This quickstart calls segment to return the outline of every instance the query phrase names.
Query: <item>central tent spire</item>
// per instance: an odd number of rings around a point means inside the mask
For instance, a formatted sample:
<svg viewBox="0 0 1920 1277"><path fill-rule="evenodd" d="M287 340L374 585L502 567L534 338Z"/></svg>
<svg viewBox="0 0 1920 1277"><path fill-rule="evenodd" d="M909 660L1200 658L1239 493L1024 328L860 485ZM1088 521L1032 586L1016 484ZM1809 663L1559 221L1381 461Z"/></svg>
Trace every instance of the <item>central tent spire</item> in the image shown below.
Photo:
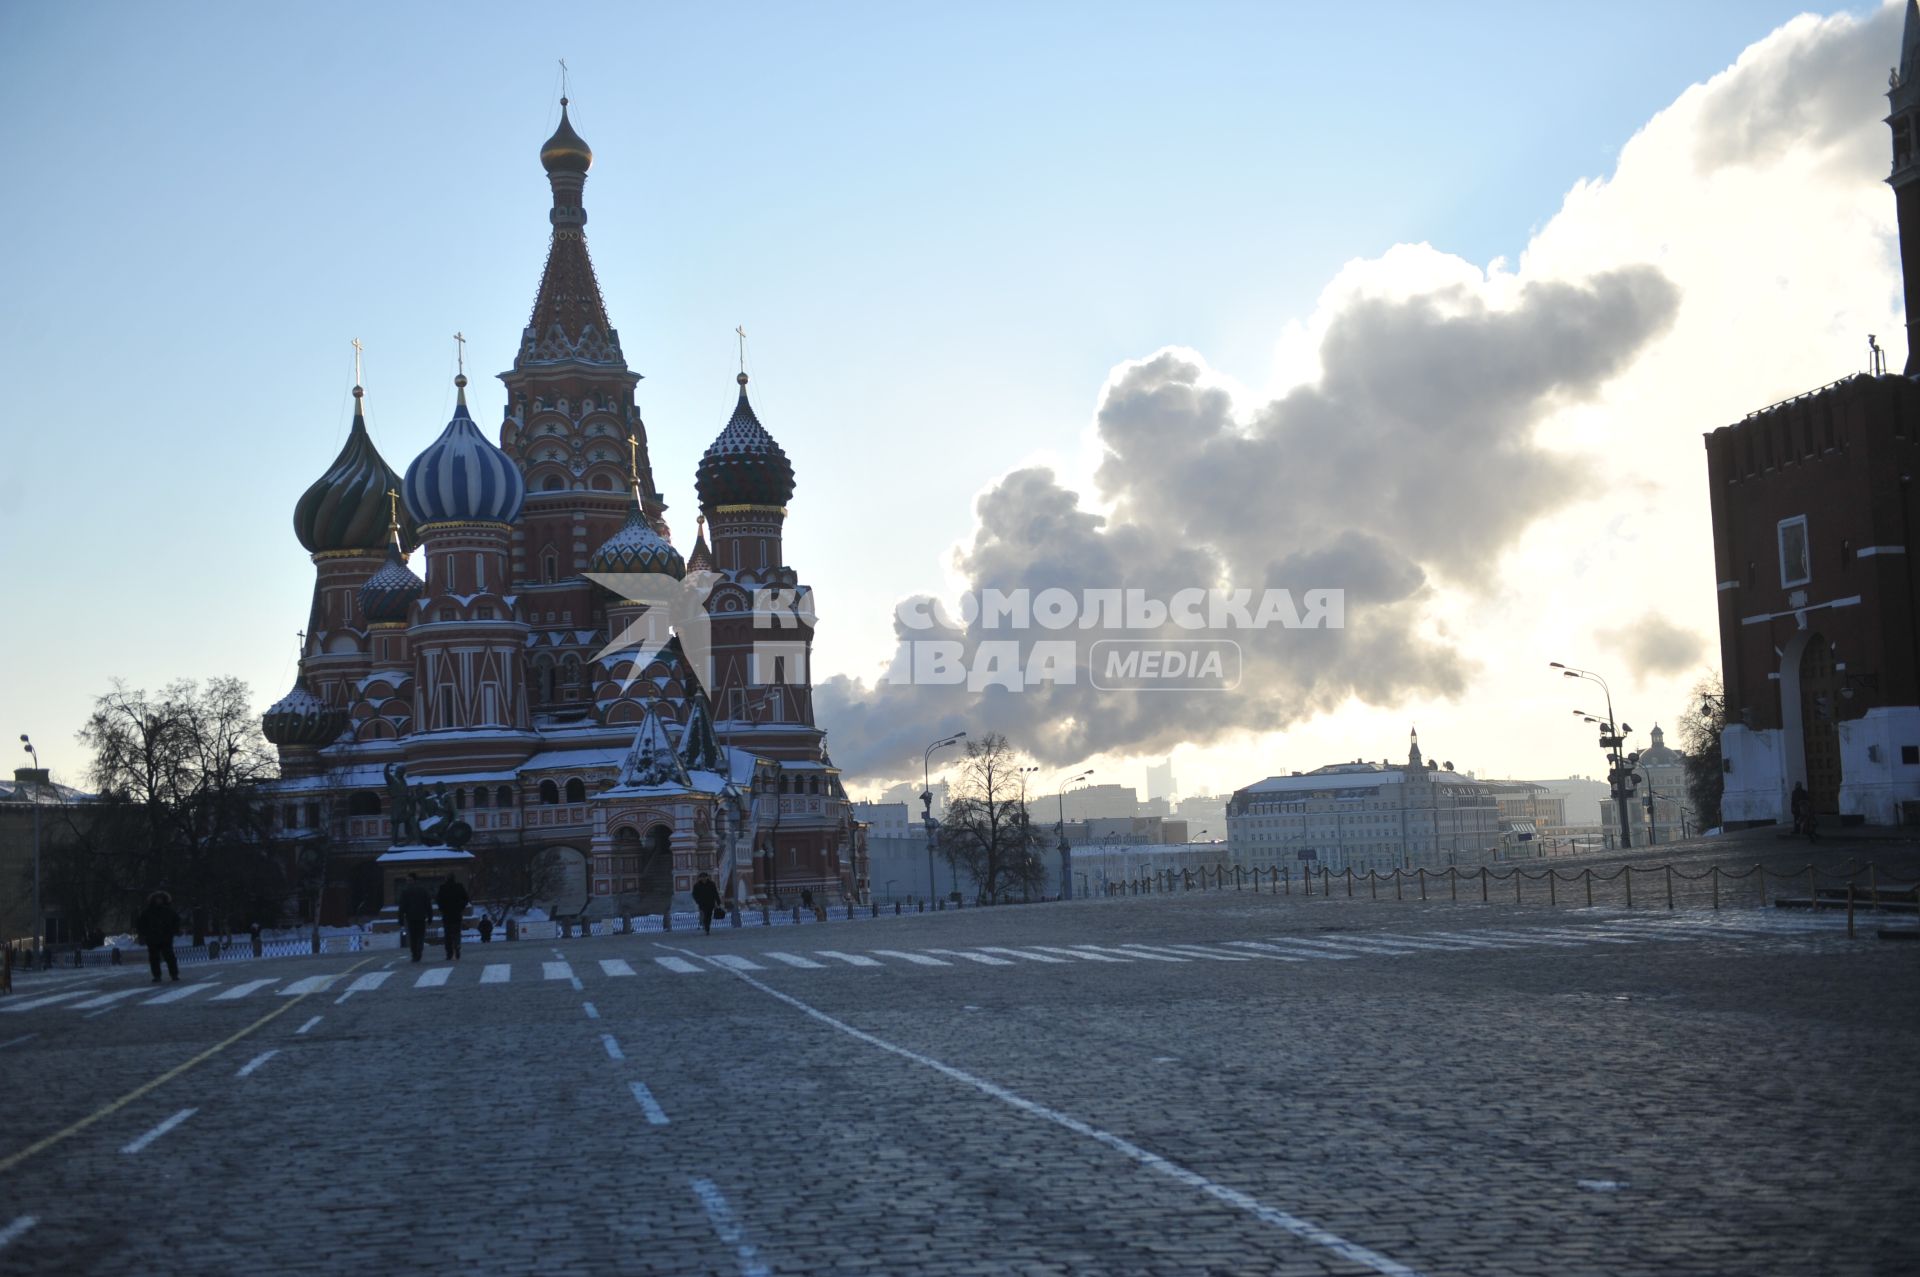
<svg viewBox="0 0 1920 1277"><path fill-rule="evenodd" d="M587 218L583 203L583 187L593 159L592 150L573 128L568 113L569 100L561 97L561 120L553 135L541 146L540 159L549 179L553 201L549 219L553 229L550 251L517 363L546 363L570 360L625 368L618 337L608 318L583 234Z"/></svg>

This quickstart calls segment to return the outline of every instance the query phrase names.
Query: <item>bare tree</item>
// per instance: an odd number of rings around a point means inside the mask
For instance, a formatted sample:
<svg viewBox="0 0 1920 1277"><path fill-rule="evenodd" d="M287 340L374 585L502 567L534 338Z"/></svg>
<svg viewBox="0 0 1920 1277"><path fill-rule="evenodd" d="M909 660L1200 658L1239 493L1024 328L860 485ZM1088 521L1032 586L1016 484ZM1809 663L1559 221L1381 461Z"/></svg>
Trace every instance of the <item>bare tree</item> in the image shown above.
<svg viewBox="0 0 1920 1277"><path fill-rule="evenodd" d="M563 875L556 857L546 854L547 849L530 847L523 840L513 844L477 849L471 889L474 904L498 925L503 925L510 914L524 911L536 901L553 896Z"/></svg>
<svg viewBox="0 0 1920 1277"><path fill-rule="evenodd" d="M1686 757L1686 785L1690 804L1703 829L1722 825L1722 800L1724 788L1724 769L1720 737L1727 724L1725 696L1720 678L1708 676L1695 685L1689 708L1680 719L1680 734Z"/></svg>
<svg viewBox="0 0 1920 1277"><path fill-rule="evenodd" d="M967 755L940 830L940 847L952 865L967 872L977 884L979 900L997 901L1005 890L1021 887L1032 892L1033 853L1041 839L1028 818L1017 756L1004 736L993 733L968 742Z"/></svg>
<svg viewBox="0 0 1920 1277"><path fill-rule="evenodd" d="M203 685L182 679L155 696L117 684L98 700L78 738L93 749L92 780L103 806L93 815L96 841L110 835L118 885L131 894L165 883L193 918L196 942L213 922L230 927L236 917L275 921L285 898L285 877L270 850L270 816L257 785L276 776L275 760L263 737L244 681L224 677Z"/></svg>

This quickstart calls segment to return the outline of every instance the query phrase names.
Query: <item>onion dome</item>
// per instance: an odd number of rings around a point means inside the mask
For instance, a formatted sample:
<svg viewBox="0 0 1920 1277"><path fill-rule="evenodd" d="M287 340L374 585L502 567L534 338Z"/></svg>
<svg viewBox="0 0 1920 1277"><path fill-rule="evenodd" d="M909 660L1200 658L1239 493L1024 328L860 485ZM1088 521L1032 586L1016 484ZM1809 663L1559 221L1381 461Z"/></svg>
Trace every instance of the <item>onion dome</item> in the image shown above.
<svg viewBox="0 0 1920 1277"><path fill-rule="evenodd" d="M289 693L271 706L263 716L262 725L265 737L276 746L320 747L332 743L347 726L348 716L344 709L329 705L309 691L298 677Z"/></svg>
<svg viewBox="0 0 1920 1277"><path fill-rule="evenodd" d="M405 622L412 604L425 591L425 584L407 565L398 537L398 500L395 492L392 502L394 508L390 515L388 551L386 561L361 587L360 594L363 615L369 623Z"/></svg>
<svg viewBox="0 0 1920 1277"><path fill-rule="evenodd" d="M469 415L465 395L466 377L457 375L458 400L454 415L441 435L409 465L402 490L407 510L419 524L454 521L512 523L520 514L525 494L525 483L516 465L485 437Z"/></svg>
<svg viewBox="0 0 1920 1277"><path fill-rule="evenodd" d="M655 527L644 512L637 475L632 482L633 501L626 522L590 555L589 566L594 573L658 573L681 579L685 577L686 565L681 555Z"/></svg>
<svg viewBox="0 0 1920 1277"><path fill-rule="evenodd" d="M711 551L705 535L705 515L697 516L697 531L695 544L687 559L687 568L689 572L714 572L714 566Z"/></svg>
<svg viewBox="0 0 1920 1277"><path fill-rule="evenodd" d="M740 504L785 507L795 489L793 470L785 454L756 418L747 396L748 375L743 372L736 377L741 390L736 408L726 428L703 455L696 472L696 486L702 508L710 511L720 506Z"/></svg>
<svg viewBox="0 0 1920 1277"><path fill-rule="evenodd" d="M354 386L355 411L349 437L329 469L307 489L297 503L293 521L297 538L310 553L379 548L387 521L388 491L398 486L399 478L377 453L365 425L362 387ZM418 543L417 533L409 517L401 528L408 544Z"/></svg>
<svg viewBox="0 0 1920 1277"><path fill-rule="evenodd" d="M541 163L547 172L575 172L584 174L590 167L593 158L590 148L571 127L567 114L568 99L562 97L562 118L555 132L542 146L540 154Z"/></svg>

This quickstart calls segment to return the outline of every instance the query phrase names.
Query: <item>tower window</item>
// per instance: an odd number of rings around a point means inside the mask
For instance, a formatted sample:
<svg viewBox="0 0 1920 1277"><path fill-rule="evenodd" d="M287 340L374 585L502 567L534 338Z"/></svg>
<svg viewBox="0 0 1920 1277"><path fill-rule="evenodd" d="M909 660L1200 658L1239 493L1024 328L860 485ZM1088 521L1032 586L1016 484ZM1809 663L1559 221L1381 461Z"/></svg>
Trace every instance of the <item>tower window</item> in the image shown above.
<svg viewBox="0 0 1920 1277"><path fill-rule="evenodd" d="M497 788L495 805L500 808L508 808L512 806L513 794L511 787L503 785Z"/></svg>
<svg viewBox="0 0 1920 1277"><path fill-rule="evenodd" d="M543 491L550 492L562 491L564 487L564 480L559 475L549 475L543 482Z"/></svg>
<svg viewBox="0 0 1920 1277"><path fill-rule="evenodd" d="M540 788L540 797L543 805L558 805L560 801L558 785L550 779L541 781Z"/></svg>
<svg viewBox="0 0 1920 1277"><path fill-rule="evenodd" d="M583 781L578 778L570 778L566 784L566 799L568 803L580 803L585 801L585 791Z"/></svg>
<svg viewBox="0 0 1920 1277"><path fill-rule="evenodd" d="M1803 515L1780 521L1777 528L1781 581L1782 587L1790 587L1808 583L1810 579L1810 560L1806 519Z"/></svg>
<svg viewBox="0 0 1920 1277"><path fill-rule="evenodd" d="M543 558L543 580L547 583L556 583L558 578L558 562L557 557L552 551L548 551ZM548 613L548 619L552 621L552 614Z"/></svg>

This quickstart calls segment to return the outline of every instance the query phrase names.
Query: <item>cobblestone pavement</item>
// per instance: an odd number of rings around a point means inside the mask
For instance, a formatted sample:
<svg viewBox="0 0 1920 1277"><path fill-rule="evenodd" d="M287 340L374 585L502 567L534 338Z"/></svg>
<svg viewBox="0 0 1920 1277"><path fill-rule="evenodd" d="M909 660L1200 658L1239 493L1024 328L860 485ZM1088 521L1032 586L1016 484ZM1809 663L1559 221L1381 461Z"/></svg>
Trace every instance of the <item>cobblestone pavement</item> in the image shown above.
<svg viewBox="0 0 1920 1277"><path fill-rule="evenodd" d="M1905 1219L1920 1181L1913 1079L1920 1048L1920 945L1883 942L1866 916L1850 941L1842 918L1771 911L1579 907L1227 892L698 933L469 946L458 964L393 952L206 966L159 990L142 969L24 976L0 1008L0 1273L332 1273L361 1270L727 1274L1893 1274L1913 1271Z"/></svg>

